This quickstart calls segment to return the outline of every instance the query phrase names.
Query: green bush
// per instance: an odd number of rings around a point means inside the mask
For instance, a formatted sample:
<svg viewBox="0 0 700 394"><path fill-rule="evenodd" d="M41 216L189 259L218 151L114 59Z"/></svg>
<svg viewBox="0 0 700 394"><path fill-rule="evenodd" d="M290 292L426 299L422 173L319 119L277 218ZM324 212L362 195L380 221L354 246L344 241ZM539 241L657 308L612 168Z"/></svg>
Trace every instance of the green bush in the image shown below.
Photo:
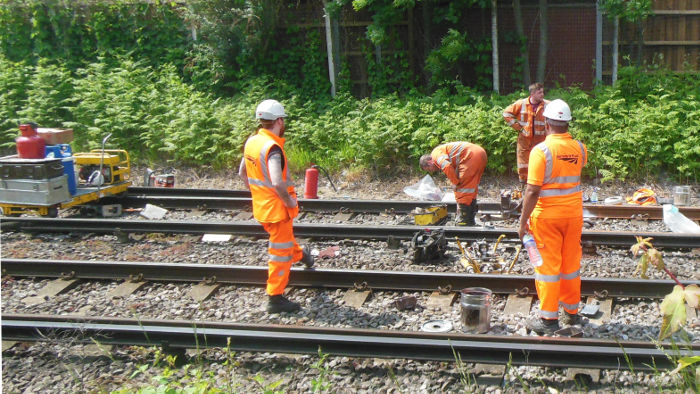
<svg viewBox="0 0 700 394"><path fill-rule="evenodd" d="M481 144L489 154L488 169L491 173L514 173L516 133L502 119L503 108L524 94L484 95L457 84L427 95L412 92L405 95L392 94L359 100L341 92L333 100L310 84L307 93L280 80L261 77L247 80L241 93L232 98L221 98L199 91L181 77L174 66L166 65L157 69L126 58L94 63L76 71L75 77L64 67L42 62L34 67L0 58L0 110L3 131L0 147L13 147L19 121L34 120L47 127L72 127L75 131L74 151L98 147L105 134L113 133L109 146L127 149L137 161L173 161L181 164L208 165L218 168L235 168L240 159L243 142L255 129L254 108L262 99L275 98L283 102L289 114L286 138L292 169L300 169L314 163L330 170L339 171L350 166L380 172L408 166L417 167L417 158L444 141L465 140ZM600 88L591 93L575 88L548 91L547 99L562 98L571 105L574 117L570 132L588 146L590 153L586 174L593 176L598 169L604 180L669 176L679 179L696 180L700 166L700 88L691 81L699 76L677 75L662 71L646 74L637 69L622 69L619 84Z"/></svg>

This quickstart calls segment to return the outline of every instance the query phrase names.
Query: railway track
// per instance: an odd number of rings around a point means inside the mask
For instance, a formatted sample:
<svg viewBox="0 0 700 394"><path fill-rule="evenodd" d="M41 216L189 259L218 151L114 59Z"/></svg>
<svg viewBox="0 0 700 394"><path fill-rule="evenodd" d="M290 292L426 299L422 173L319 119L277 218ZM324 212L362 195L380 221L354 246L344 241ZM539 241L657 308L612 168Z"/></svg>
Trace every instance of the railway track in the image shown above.
<svg viewBox="0 0 700 394"><path fill-rule="evenodd" d="M267 278L267 266L249 266L171 263L25 259L12 259L2 258L0 262L3 274L15 277L66 278L97 280L121 280L134 277L147 281L196 283L205 278L217 283L228 284L265 286ZM380 290L427 291L449 288L455 291L468 287L487 287L497 294L505 294L536 295L533 276L523 275L473 274L423 272L404 272L369 270L333 269L310 269L292 268L289 285L300 287L351 289L365 283L368 289ZM671 292L676 282L668 280L616 279L610 278L582 278L581 296L596 296L604 293L607 297L660 298ZM695 284L700 286L700 281L686 280L683 285Z"/></svg>
<svg viewBox="0 0 700 394"><path fill-rule="evenodd" d="M4 231L13 230L39 232L89 232L106 234L123 233L162 233L185 234L231 234L261 237L268 236L258 222L248 221L215 222L191 221L126 220L116 219L60 219L29 217L1 219L0 225ZM463 241L496 240L503 234L508 239L517 240L517 230L509 228L490 228L443 226L387 225L351 225L295 223L294 231L296 236L307 238L336 239L363 239L386 240L391 237L401 240L410 240L416 232L426 229L435 231L444 229L447 239L458 238ZM636 242L635 236L652 237L655 246L669 248L700 248L700 235L685 233L639 232L583 231L582 240L585 244L621 247L628 247Z"/></svg>
<svg viewBox="0 0 700 394"><path fill-rule="evenodd" d="M696 344L684 348L670 343L655 344L650 342L559 338L476 335L396 331L343 328L324 328L300 326L226 323L220 322L129 319L108 317L82 317L12 314L2 314L2 340L23 341L55 341L59 338L69 338L73 342L119 345L163 346L168 349L228 347L236 351L257 351L291 353L316 354L321 350L330 355L358 357L401 358L424 360L454 361L458 357L464 362L539 366L614 369L632 368L645 371L674 369L676 365L668 356L700 356L700 345Z"/></svg>
<svg viewBox="0 0 700 394"><path fill-rule="evenodd" d="M224 190L156 188L150 187L130 187L127 196L122 199L107 199L108 202L120 202L129 207L143 207L147 203L160 206L168 209L226 209L230 210L247 209L251 208L250 195L249 191ZM408 214L417 207L425 208L441 203L432 201L376 200L352 200L340 199L334 200L312 199L299 199L301 211L320 212L318 211L337 212L342 210L358 213L379 213L390 212L402 214ZM584 217L630 219L634 218L647 219L663 219L662 206L609 205L595 204L584 204ZM492 201L479 201L479 213L494 214L500 214L504 213L500 202ZM678 207L681 213L693 220L700 220L700 207ZM449 212L456 212L456 203L446 203ZM508 204L503 204L508 208Z"/></svg>

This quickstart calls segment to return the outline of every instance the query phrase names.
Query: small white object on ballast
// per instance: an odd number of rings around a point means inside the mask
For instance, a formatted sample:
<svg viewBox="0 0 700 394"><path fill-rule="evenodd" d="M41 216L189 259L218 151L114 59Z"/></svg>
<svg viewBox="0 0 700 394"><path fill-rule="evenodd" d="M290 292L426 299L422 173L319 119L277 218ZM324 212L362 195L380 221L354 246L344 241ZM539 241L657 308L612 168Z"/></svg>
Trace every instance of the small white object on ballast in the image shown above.
<svg viewBox="0 0 700 394"><path fill-rule="evenodd" d="M165 209L151 204L147 204L144 208L140 213L140 215L149 219L162 219L168 211Z"/></svg>

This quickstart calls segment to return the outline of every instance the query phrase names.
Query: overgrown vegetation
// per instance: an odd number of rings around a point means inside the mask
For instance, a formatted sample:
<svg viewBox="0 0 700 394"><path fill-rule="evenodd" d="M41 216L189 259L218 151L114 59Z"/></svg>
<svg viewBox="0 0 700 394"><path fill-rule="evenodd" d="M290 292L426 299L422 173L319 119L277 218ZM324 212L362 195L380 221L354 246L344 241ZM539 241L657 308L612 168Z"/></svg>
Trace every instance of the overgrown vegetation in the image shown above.
<svg viewBox="0 0 700 394"><path fill-rule="evenodd" d="M433 90L417 89L418 77L410 71L408 54L402 49L396 23L417 3L413 0L337 0L326 3L327 12L336 16L348 8L373 15L361 51L367 63L371 98L357 99L350 94L350 73L347 63L342 64L337 97L330 99L322 30L286 23L299 4L274 0L218 0L188 3L78 0L3 0L0 5L0 149L12 153L19 123L32 120L45 127L69 127L75 129L74 151L95 148L105 134L112 133L111 146L128 149L137 162L171 162L227 168L236 166L244 140L254 131L253 108L262 99L275 98L283 102L290 114L287 138L293 171L314 163L333 171L349 168L379 173L416 164L417 158L441 142L464 139L482 145L489 154L488 170L492 173L511 173L515 165L515 134L501 118L502 109L526 92L502 96L479 92L489 82L489 41L471 37L457 26L471 7L486 8L489 2L466 0L444 3L428 0L426 18L434 23L441 21L444 32L440 44L426 52L425 69ZM592 177L598 169L604 180L668 176L683 181L697 181L700 164L700 89L698 73L676 74L667 71L629 67L620 69L618 83L589 93L577 88L548 90L546 98L564 98L574 111L573 134L585 142L591 152L587 174ZM639 0L640 6L620 13L634 13L647 0ZM467 71L472 87L464 86Z"/></svg>
<svg viewBox="0 0 700 394"><path fill-rule="evenodd" d="M2 126L2 148L12 150L18 123L33 120L43 126L74 128L76 137L74 151L96 147L104 134L114 133L110 144L127 149L140 161L170 161L194 165L205 164L220 168L236 167L242 144L255 127L252 112L257 102L268 97L280 98L290 114L287 137L292 165L296 170L315 163L332 170L354 167L379 172L406 165L415 166L418 157L443 141L466 140L482 145L489 154L488 169L493 173L509 173L515 165L515 136L502 119L502 109L524 93L503 96L482 94L458 84L426 96L416 92L403 95L390 94L372 99L357 99L344 92L332 99L324 95L300 95L293 86L264 77L248 79L245 91L231 98L223 98L199 91L185 81L171 64L155 68L125 57L115 61L96 61L72 72L63 66L41 61L36 65L12 62L0 56L0 110ZM547 98L564 98L574 110L572 133L586 143L591 153L586 173L592 177L597 167L605 180L649 177L664 174L682 180L696 181L700 170L700 93L695 74L676 74L660 70L648 74L631 67L621 69L619 84L589 93L576 88L548 91Z"/></svg>

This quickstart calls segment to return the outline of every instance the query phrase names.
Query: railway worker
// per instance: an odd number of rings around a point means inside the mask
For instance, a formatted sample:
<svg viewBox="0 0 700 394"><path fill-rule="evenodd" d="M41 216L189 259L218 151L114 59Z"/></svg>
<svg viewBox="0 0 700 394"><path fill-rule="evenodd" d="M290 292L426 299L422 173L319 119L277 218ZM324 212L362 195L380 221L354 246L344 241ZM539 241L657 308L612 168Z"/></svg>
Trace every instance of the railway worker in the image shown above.
<svg viewBox="0 0 700 394"><path fill-rule="evenodd" d="M457 225L464 226L475 226L475 216L478 209L477 202L478 186L487 163L487 154L481 146L467 142L459 141L440 145L433 149L431 153L422 156L419 162L420 168L431 173L441 170L455 187L454 191L457 204Z"/></svg>
<svg viewBox="0 0 700 394"><path fill-rule="evenodd" d="M557 99L548 104L544 111L546 136L545 141L535 146L530 154L528 176L518 233L521 239L529 230L534 237L543 262L541 266L535 268L535 283L540 303L538 316L534 316L527 321L527 328L541 335L559 330L558 312L560 304L564 310L562 321L564 325L581 324L578 310L580 299L580 285L581 236L583 222L582 193L580 185L581 171L587 161L587 150L583 143L572 138L568 131L568 125L572 118L569 106L564 101Z"/></svg>
<svg viewBox="0 0 700 394"><path fill-rule="evenodd" d="M503 116L508 125L519 132L517 140L516 156L519 179L522 185L525 186L528 176L528 162L531 149L545 139L545 124L543 115L544 107L550 102L544 99L544 89L542 83L534 83L529 86L529 97L518 100L506 108L503 113Z"/></svg>
<svg viewBox="0 0 700 394"><path fill-rule="evenodd" d="M299 211L295 189L288 174L288 165L284 147L285 120L286 114L282 105L277 100L265 100L257 106L255 115L260 124L258 131L245 142L244 155L239 167L239 175L246 186L251 191L254 218L261 224L269 235L268 254L268 277L266 289L268 296L267 311L271 313L294 312L300 310L300 305L287 299L283 294L285 288L288 283L291 264L302 261L308 269L313 266L314 260L307 247L301 248L296 241L293 232L293 219L297 216Z"/></svg>

